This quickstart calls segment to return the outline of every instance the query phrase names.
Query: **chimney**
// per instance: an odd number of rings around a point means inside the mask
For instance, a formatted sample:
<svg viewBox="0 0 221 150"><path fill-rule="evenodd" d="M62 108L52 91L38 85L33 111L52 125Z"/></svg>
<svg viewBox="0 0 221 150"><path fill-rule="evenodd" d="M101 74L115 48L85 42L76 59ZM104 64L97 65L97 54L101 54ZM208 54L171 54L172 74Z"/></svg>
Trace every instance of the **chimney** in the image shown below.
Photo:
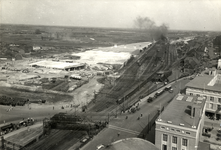
<svg viewBox="0 0 221 150"><path fill-rule="evenodd" d="M198 115L200 115L201 110L201 106L199 104L202 102L198 102L196 101L198 100L194 101L191 107L191 118L193 118Z"/></svg>
<svg viewBox="0 0 221 150"><path fill-rule="evenodd" d="M215 76L217 74L216 69L212 71L212 75Z"/></svg>
<svg viewBox="0 0 221 150"><path fill-rule="evenodd" d="M192 106L191 109L191 118L194 118L195 116L196 110L194 106Z"/></svg>

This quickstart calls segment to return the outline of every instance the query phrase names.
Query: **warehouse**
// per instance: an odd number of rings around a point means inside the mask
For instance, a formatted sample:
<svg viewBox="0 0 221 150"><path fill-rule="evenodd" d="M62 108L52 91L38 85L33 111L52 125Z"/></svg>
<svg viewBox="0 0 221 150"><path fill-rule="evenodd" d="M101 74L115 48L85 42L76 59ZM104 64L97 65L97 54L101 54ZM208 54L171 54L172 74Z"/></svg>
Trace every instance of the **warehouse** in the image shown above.
<svg viewBox="0 0 221 150"><path fill-rule="evenodd" d="M48 61L45 60L41 61L29 64L32 67L42 67L46 68L55 69L62 70L71 71L77 69L75 70L83 69L85 66L85 64L81 63L70 63L62 62Z"/></svg>

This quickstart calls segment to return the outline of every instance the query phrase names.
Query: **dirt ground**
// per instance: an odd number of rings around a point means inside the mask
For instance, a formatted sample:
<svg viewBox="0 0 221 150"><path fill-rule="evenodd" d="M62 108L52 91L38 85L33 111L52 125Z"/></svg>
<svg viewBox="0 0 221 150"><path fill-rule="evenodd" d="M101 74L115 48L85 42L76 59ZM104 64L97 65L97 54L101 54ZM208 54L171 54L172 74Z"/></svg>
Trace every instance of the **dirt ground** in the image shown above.
<svg viewBox="0 0 221 150"><path fill-rule="evenodd" d="M89 83L83 85L79 88L75 90L70 94L73 95L74 99L73 97L73 103L76 105L80 104L81 105L85 105L89 103L94 97L94 92L97 92L104 86L96 80L99 78L101 78L96 76L90 80Z"/></svg>
<svg viewBox="0 0 221 150"><path fill-rule="evenodd" d="M14 96L21 97L27 97L27 95L32 98L38 99L43 97L52 103L40 104L31 103L33 104L27 104L24 106L18 106L14 107L11 111L6 111L12 106L4 106L0 105L0 124L4 122L4 119L7 123L9 121L18 120L22 120L22 118L39 118L50 117L54 114L58 113L59 112L67 112L74 113L75 109L70 107L72 103L72 105L79 105L77 110L81 112L81 107L85 105L90 102L91 98L92 100L94 96L94 91L98 92L102 87L103 85L96 80L100 77L93 77L88 83L83 85L79 88L72 92L67 95L54 94L44 93L36 93L24 91L21 91L14 89L4 87L0 87L0 94L9 95L12 97ZM63 105L64 109L60 109Z"/></svg>

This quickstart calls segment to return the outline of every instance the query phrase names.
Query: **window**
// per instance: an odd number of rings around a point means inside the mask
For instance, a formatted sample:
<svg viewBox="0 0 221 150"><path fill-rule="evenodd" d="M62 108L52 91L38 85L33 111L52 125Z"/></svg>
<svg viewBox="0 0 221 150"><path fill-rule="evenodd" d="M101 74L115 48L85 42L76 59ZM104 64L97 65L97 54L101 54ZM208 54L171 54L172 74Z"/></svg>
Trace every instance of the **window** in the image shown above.
<svg viewBox="0 0 221 150"><path fill-rule="evenodd" d="M182 139L182 144L183 146L187 146L188 142L188 140L186 139Z"/></svg>
<svg viewBox="0 0 221 150"><path fill-rule="evenodd" d="M190 93L191 97L193 94L194 93Z"/></svg>
<svg viewBox="0 0 221 150"><path fill-rule="evenodd" d="M214 102L214 97L210 97L210 101L213 102Z"/></svg>
<svg viewBox="0 0 221 150"><path fill-rule="evenodd" d="M199 97L200 95L199 94L195 95Z"/></svg>
<svg viewBox="0 0 221 150"><path fill-rule="evenodd" d="M167 145L162 144L164 145L162 145L162 150L167 150Z"/></svg>
<svg viewBox="0 0 221 150"><path fill-rule="evenodd" d="M178 132L180 132L180 130L175 130Z"/></svg>
<svg viewBox="0 0 221 150"><path fill-rule="evenodd" d="M172 147L172 150L177 150L177 147Z"/></svg>
<svg viewBox="0 0 221 150"><path fill-rule="evenodd" d="M168 135L167 134L163 134L163 141L167 141Z"/></svg>
<svg viewBox="0 0 221 150"><path fill-rule="evenodd" d="M221 103L221 98L218 98L218 102Z"/></svg>
<svg viewBox="0 0 221 150"><path fill-rule="evenodd" d="M213 109L213 104L211 102L209 105L209 109Z"/></svg>
<svg viewBox="0 0 221 150"><path fill-rule="evenodd" d="M176 131L173 129L171 129L171 131Z"/></svg>
<svg viewBox="0 0 221 150"><path fill-rule="evenodd" d="M186 134L190 134L190 132L186 132Z"/></svg>
<svg viewBox="0 0 221 150"><path fill-rule="evenodd" d="M172 143L177 144L177 138L178 137L174 136L172 138Z"/></svg>
<svg viewBox="0 0 221 150"><path fill-rule="evenodd" d="M161 129L165 129L165 127L161 126Z"/></svg>

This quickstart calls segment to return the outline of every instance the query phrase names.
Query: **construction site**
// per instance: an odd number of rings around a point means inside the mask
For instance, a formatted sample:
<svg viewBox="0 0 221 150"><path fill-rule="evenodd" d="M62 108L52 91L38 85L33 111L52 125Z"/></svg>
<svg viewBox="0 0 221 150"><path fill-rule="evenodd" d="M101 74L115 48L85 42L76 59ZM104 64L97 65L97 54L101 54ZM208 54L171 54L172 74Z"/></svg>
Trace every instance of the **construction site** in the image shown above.
<svg viewBox="0 0 221 150"><path fill-rule="evenodd" d="M149 38L149 40L138 41L130 39L126 42L122 38L122 43L102 45L91 47L86 47L76 48L69 47L64 50L63 46L66 38L59 38L50 40L37 36L32 40L37 42L31 46L30 54L17 52L16 49L22 49L21 41L14 44L8 44L8 36L14 36L5 33L7 42L3 43L2 55L9 51L17 54L10 57L1 56L0 87L1 121L8 125L15 120L24 120L24 118L34 118L37 123L29 127L23 128L23 131L12 136L2 139L2 147L9 149L68 149L77 149L83 146L101 131L109 125L111 119L116 118L121 115L127 119L125 113L133 115L140 110L140 100L168 84L180 78L198 73L207 65L214 65L209 60L203 65L200 63L209 57L200 57L204 54L205 46L209 47L211 38L206 38L200 34L192 33L192 37L184 33L182 37L176 38L175 33L171 33L166 37L160 38L156 41ZM154 111L149 114L149 122L143 124L148 125L148 128L144 127L135 133L140 137L145 137L145 132L150 130L156 118L163 109L156 106ZM17 128L4 125L1 129L2 135L7 135L17 131ZM91 45L100 43L94 36L90 41ZM76 39L75 44L83 44ZM77 37L83 41L86 38ZM121 31L117 36L122 35Z"/></svg>

